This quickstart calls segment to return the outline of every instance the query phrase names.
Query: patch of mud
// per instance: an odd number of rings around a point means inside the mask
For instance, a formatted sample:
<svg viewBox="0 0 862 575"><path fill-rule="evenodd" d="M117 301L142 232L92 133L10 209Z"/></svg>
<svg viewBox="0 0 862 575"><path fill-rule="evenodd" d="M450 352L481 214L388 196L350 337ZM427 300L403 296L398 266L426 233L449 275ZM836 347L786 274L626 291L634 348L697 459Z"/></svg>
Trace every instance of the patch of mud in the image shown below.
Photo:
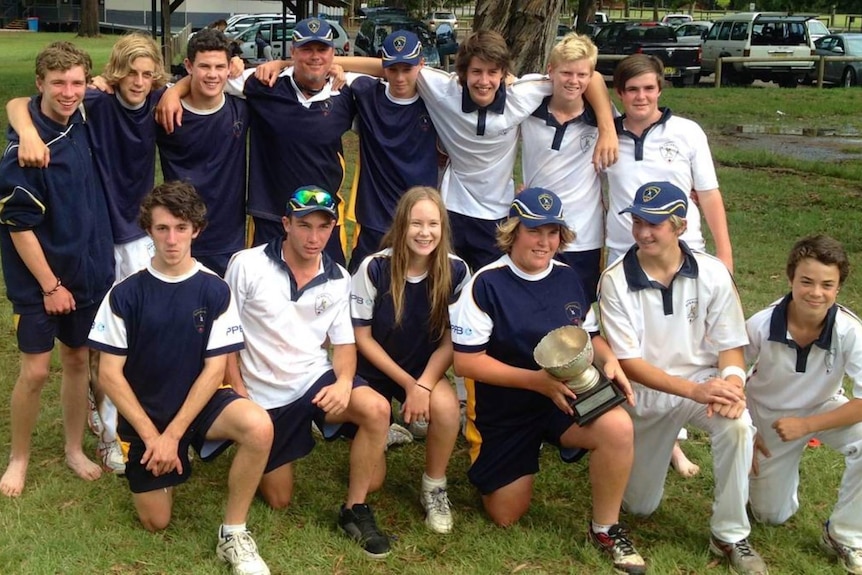
<svg viewBox="0 0 862 575"><path fill-rule="evenodd" d="M862 160L862 138L856 137L834 137L755 133L726 132L721 134L714 134L710 136L711 143L744 150L767 151L778 155L811 161L819 161L834 162L850 160Z"/></svg>

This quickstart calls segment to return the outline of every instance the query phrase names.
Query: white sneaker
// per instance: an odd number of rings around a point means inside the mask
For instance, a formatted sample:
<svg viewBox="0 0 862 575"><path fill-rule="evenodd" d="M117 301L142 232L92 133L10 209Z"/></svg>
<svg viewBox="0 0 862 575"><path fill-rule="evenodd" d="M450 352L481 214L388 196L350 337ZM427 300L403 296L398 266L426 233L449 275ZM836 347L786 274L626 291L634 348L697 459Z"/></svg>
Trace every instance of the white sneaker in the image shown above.
<svg viewBox="0 0 862 575"><path fill-rule="evenodd" d="M104 430L104 425L99 414L92 389L88 389L88 416L87 421L90 431L97 437L101 437Z"/></svg>
<svg viewBox="0 0 862 575"><path fill-rule="evenodd" d="M270 571L266 564L259 555L256 544L248 531L243 531L224 536L220 534L216 551L219 558L231 565L232 575L269 575Z"/></svg>
<svg viewBox="0 0 862 575"><path fill-rule="evenodd" d="M393 446L410 443L414 440L412 434L404 427L396 423L392 423L388 431L386 449L388 449Z"/></svg>
<svg viewBox="0 0 862 575"><path fill-rule="evenodd" d="M434 532L444 534L450 532L453 526L453 519L451 511L451 506L446 489L438 487L431 490L423 490L420 495L420 501L426 513L425 523L430 530Z"/></svg>
<svg viewBox="0 0 862 575"><path fill-rule="evenodd" d="M827 521L823 527L820 543L822 548L829 553L836 556L844 569L849 573L856 574L862 574L862 549L847 546L836 541L831 535L829 531L829 522Z"/></svg>
<svg viewBox="0 0 862 575"><path fill-rule="evenodd" d="M118 475L124 475L126 467L126 459L118 440L108 442L98 441L97 454L100 459L105 470Z"/></svg>
<svg viewBox="0 0 862 575"><path fill-rule="evenodd" d="M407 428L410 432L414 439L423 439L427 437L428 429L428 422L424 420L417 420L410 423Z"/></svg>

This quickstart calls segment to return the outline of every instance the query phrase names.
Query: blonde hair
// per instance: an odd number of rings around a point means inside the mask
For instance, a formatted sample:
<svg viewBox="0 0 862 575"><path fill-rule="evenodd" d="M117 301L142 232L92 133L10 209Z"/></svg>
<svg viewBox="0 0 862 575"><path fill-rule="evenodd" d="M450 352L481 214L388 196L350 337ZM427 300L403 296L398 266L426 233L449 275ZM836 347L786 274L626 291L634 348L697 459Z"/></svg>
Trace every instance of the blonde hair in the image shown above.
<svg viewBox="0 0 862 575"><path fill-rule="evenodd" d="M548 65L554 67L568 63L586 59L589 60L592 69L595 69L598 53L598 49L588 36L574 33L569 33L552 48L549 58Z"/></svg>
<svg viewBox="0 0 862 575"><path fill-rule="evenodd" d="M510 217L497 225L496 240L497 247L506 254L510 253L519 231L521 222L519 217ZM561 253L568 244L575 240L576 234L572 229L565 225L559 224L554 224L559 226L560 232L560 243L557 249L557 253Z"/></svg>
<svg viewBox="0 0 862 575"><path fill-rule="evenodd" d="M679 216L675 214L671 214L668 218L671 224L671 227L674 232L684 233L687 228L687 220L683 217Z"/></svg>
<svg viewBox="0 0 862 575"><path fill-rule="evenodd" d="M389 291L393 301L395 316L395 326L400 325L404 307L404 295L411 253L407 241L407 233L410 225L412 208L420 201L427 200L435 204L440 214L440 242L430 256L427 273L430 310L428 323L431 335L437 340L441 339L449 328L448 306L452 295L452 276L449 256L451 249L450 229L448 215L440 194L436 189L426 186L415 186L406 191L398 203L392 224L380 243L383 248L391 248L390 267L390 282Z"/></svg>
<svg viewBox="0 0 862 575"><path fill-rule="evenodd" d="M166 75L160 50L153 38L146 34L139 32L133 32L122 37L114 44L108 61L103 72L103 76L108 84L115 86L130 73L132 64L135 59L143 57L151 59L155 64L152 87L157 90L166 84Z"/></svg>

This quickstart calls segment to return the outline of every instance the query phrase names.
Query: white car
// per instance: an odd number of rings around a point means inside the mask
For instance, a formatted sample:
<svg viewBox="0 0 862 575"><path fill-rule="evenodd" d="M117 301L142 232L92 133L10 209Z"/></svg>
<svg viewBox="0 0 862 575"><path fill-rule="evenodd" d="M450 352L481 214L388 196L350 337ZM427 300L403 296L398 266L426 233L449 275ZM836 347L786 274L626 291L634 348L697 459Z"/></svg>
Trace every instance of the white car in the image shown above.
<svg viewBox="0 0 862 575"><path fill-rule="evenodd" d="M242 53L240 57L246 61L259 61L258 52L255 39L259 30L265 41L271 46L271 54L273 59L281 59L283 55L282 46L289 53L293 30L296 26L296 22L283 23L281 19L260 22L248 28L233 40L239 47ZM326 20L332 28L336 56L353 56L352 48L347 31L336 21Z"/></svg>
<svg viewBox="0 0 862 575"><path fill-rule="evenodd" d="M225 36L229 38L235 38L250 27L260 22L274 20L282 20L282 14L278 13L261 13L259 14L242 14L231 16L227 21L227 26L224 32ZM288 13L286 22L296 23L296 16L292 13Z"/></svg>
<svg viewBox="0 0 862 575"><path fill-rule="evenodd" d="M432 11L427 14L423 20L432 32L436 31L438 25L445 23L450 25L453 30L457 30L458 26L457 19L453 12L447 11Z"/></svg>

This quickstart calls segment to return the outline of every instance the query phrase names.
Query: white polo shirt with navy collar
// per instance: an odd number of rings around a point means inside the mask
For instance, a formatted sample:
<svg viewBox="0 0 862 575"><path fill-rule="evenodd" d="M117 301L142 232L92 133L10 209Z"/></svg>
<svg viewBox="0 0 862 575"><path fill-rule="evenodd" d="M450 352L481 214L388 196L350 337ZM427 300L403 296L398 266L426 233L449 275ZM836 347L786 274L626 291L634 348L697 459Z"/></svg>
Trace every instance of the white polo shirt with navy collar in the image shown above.
<svg viewBox="0 0 862 575"><path fill-rule="evenodd" d="M594 169L592 158L598 136L597 123L591 107L585 102L583 113L561 125L549 110L550 95L542 103L521 125L522 155L522 169L525 188L540 187L554 192L559 196L563 204L566 223L576 234L575 240L563 248L569 252L587 251L602 248L604 240L604 211L600 176Z"/></svg>
<svg viewBox="0 0 862 575"><path fill-rule="evenodd" d="M746 349L746 361L755 363L746 385L746 393L755 402L769 409L786 411L811 408L821 405L837 394L843 394L842 384L845 373L852 383L854 398L862 398L862 321L845 307L835 304L827 313L824 326L818 338L807 347L800 347L793 340L787 329L787 307L792 298L789 294L751 317L746 323L750 341Z"/></svg>
<svg viewBox="0 0 862 575"><path fill-rule="evenodd" d="M640 358L672 375L698 382L713 376L717 368L719 352L748 344L742 307L730 273L721 261L711 255L691 249L680 240L683 262L667 288L645 273L636 256L637 246L633 247L621 258L607 268L600 278L599 297L601 320L606 337L618 360Z"/></svg>
<svg viewBox="0 0 862 575"><path fill-rule="evenodd" d="M241 251L234 255L227 269L225 278L235 298L247 346L240 354L240 370L251 399L267 409L288 405L303 396L315 381L332 368L324 343L328 338L332 345L355 344L350 314L350 277L345 269L322 252L318 275L299 290L293 275L282 258L282 237L259 246Z"/></svg>
<svg viewBox="0 0 862 575"><path fill-rule="evenodd" d="M492 104L480 109L471 99L456 74L426 67L420 71L417 87L450 160L440 186L443 199L448 210L470 217L486 220L497 220L507 217L509 207L514 197L513 170L516 158L519 126L541 103L544 97L551 94L551 82L541 76L535 75L517 81L507 88L501 85Z"/></svg>
<svg viewBox="0 0 862 575"><path fill-rule="evenodd" d="M615 121L619 140L619 161L606 170L609 184L606 245L614 251L623 252L633 245L631 214L619 214L620 210L630 205L638 188L642 185L652 181L669 181L687 193L692 190L699 191L718 189L718 182L706 134L698 124L690 120L673 115L669 109L663 108L661 119L646 130L639 138L624 128L625 116L617 117ZM701 214L696 203L689 200L687 216L687 231L680 237L694 250L704 250L705 244L701 229Z"/></svg>

